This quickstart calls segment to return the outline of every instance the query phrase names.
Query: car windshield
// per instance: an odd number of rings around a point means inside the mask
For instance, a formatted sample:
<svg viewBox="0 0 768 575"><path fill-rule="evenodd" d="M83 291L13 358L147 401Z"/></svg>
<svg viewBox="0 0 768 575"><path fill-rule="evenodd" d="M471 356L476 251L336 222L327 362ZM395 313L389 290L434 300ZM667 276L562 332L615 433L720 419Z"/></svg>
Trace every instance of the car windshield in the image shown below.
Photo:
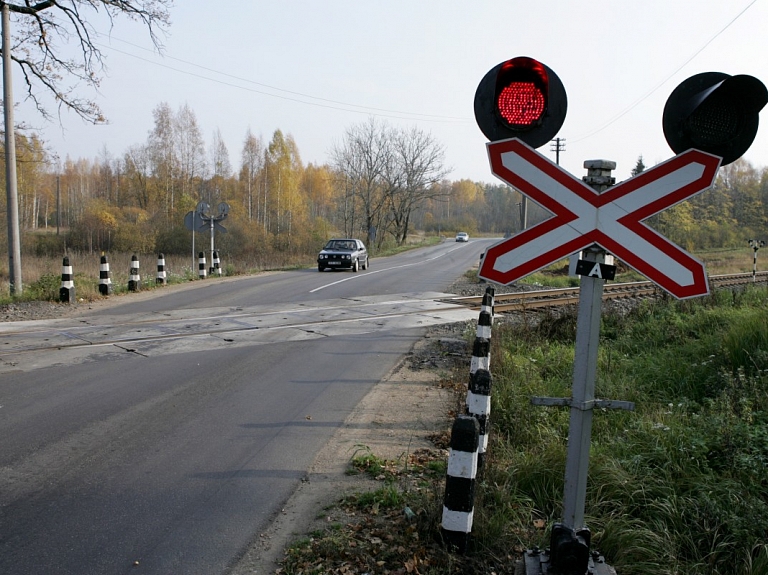
<svg viewBox="0 0 768 575"><path fill-rule="evenodd" d="M336 240L331 240L326 244L325 249L344 250L354 250L356 246L354 241Z"/></svg>

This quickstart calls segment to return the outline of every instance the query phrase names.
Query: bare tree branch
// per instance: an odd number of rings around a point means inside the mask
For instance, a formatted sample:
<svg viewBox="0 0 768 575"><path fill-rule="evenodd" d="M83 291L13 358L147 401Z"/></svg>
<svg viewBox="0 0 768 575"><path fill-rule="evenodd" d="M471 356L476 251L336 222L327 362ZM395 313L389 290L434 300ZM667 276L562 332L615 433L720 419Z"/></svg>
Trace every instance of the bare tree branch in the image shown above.
<svg viewBox="0 0 768 575"><path fill-rule="evenodd" d="M117 17L123 17L140 22L145 26L154 45L160 50L161 46L157 33L170 25L169 10L174 0L46 0L32 4L29 0L21 4L0 1L0 7L5 6L14 14L12 59L21 68L26 87L27 96L34 104L39 113L48 120L52 116L43 102L43 94L54 97L60 115L62 109L69 109L88 122L101 123L106 121L95 101L76 96L81 85L98 89L105 66L105 58L96 43L97 32L89 22L89 18L104 13L112 25ZM79 48L80 57L75 59L62 56L62 46L73 44Z"/></svg>

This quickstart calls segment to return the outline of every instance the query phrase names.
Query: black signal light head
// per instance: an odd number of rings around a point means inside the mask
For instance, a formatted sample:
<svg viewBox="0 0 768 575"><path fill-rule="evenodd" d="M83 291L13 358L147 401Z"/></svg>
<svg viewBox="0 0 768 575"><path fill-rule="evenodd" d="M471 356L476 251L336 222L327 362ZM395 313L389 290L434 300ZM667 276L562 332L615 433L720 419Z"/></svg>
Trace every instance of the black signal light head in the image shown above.
<svg viewBox="0 0 768 575"><path fill-rule="evenodd" d="M727 165L742 156L752 144L757 133L760 111L768 102L768 91L761 81L751 76L743 75L732 76L717 72L706 72L692 76L680 84L669 96L663 112L663 128L665 137L672 150L677 154L691 148L695 148L722 157L722 165Z"/></svg>

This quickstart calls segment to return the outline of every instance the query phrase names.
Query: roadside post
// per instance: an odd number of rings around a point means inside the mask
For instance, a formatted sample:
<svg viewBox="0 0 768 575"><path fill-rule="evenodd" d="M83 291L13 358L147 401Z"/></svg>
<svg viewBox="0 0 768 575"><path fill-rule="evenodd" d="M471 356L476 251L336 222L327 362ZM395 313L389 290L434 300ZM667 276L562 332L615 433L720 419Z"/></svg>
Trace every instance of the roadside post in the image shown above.
<svg viewBox="0 0 768 575"><path fill-rule="evenodd" d="M100 259L99 293L103 296L109 296L113 291L113 289L109 264L107 256L102 252Z"/></svg>
<svg viewBox="0 0 768 575"><path fill-rule="evenodd" d="M69 257L65 256L63 259L59 295L59 299L61 303L75 303L76 298L75 291L75 287L73 279L73 267L71 266Z"/></svg>
<svg viewBox="0 0 768 575"><path fill-rule="evenodd" d="M748 242L750 246L753 250L753 283L757 282L756 281L757 267L757 253L760 248L765 246L765 241L763 240L749 239Z"/></svg>
<svg viewBox="0 0 768 575"><path fill-rule="evenodd" d="M129 275L128 290L132 292L138 291L141 289L140 264L138 258L136 254L133 254L131 260Z"/></svg>

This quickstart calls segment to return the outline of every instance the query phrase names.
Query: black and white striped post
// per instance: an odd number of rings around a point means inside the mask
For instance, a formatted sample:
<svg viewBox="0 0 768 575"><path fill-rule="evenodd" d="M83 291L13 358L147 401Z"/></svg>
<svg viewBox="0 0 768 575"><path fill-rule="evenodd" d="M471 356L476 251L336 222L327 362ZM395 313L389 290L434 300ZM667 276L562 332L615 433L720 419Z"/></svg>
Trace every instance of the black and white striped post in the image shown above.
<svg viewBox="0 0 768 575"><path fill-rule="evenodd" d="M222 275L222 273L218 251L213 250L212 255L213 260L212 263L213 265L211 273L220 276Z"/></svg>
<svg viewBox="0 0 768 575"><path fill-rule="evenodd" d="M159 253L158 256L157 264L156 285L166 285L167 281L166 273L165 268L165 259L163 253Z"/></svg>
<svg viewBox="0 0 768 575"><path fill-rule="evenodd" d="M464 553L468 545L473 522L475 481L477 472L477 447L479 435L479 422L472 416L459 416L455 419L452 429L441 528L444 541L453 550Z"/></svg>
<svg viewBox="0 0 768 575"><path fill-rule="evenodd" d="M478 420L480 427L480 436L477 448L478 452L478 464L481 468L484 464L488 442L488 435L490 424L489 419L491 404L490 344L493 319L493 305L494 289L489 286L484 295L477 326L475 343L473 347L473 355L470 370L470 377L466 402L466 414L471 415Z"/></svg>
<svg viewBox="0 0 768 575"><path fill-rule="evenodd" d="M477 446L478 460L478 465L481 469L484 464L487 451L490 422L489 418L491 410L491 392L492 378L490 372L484 369L478 369L476 372L470 375L469 388L466 403L467 414L473 417L478 421L479 427L479 437Z"/></svg>
<svg viewBox="0 0 768 575"><path fill-rule="evenodd" d="M473 348L470 366L470 375L474 373L479 369L484 369L490 371L490 339L486 338L476 337L473 344Z"/></svg>
<svg viewBox="0 0 768 575"><path fill-rule="evenodd" d="M106 255L102 255L100 259L99 284L99 293L103 296L108 296L113 292L113 288L111 278L111 274L108 259Z"/></svg>
<svg viewBox="0 0 768 575"><path fill-rule="evenodd" d="M487 286L485 292L482 302L481 307L481 312L488 311L492 317L494 312L495 294L495 289L491 286Z"/></svg>
<svg viewBox="0 0 768 575"><path fill-rule="evenodd" d="M140 266L139 261L137 255L134 254L131 259L131 264L129 276L128 287L128 291L135 292L140 290L141 281L139 268Z"/></svg>
<svg viewBox="0 0 768 575"><path fill-rule="evenodd" d="M206 262L205 253L201 251L198 256L198 273L199 279L206 279Z"/></svg>
<svg viewBox="0 0 768 575"><path fill-rule="evenodd" d="M65 256L63 259L60 290L60 302L65 303L75 303L75 288L73 280L73 269L70 263L69 257Z"/></svg>
<svg viewBox="0 0 768 575"><path fill-rule="evenodd" d="M476 337L491 340L491 332L493 317L491 312L486 310L481 310L478 320L476 331Z"/></svg>

